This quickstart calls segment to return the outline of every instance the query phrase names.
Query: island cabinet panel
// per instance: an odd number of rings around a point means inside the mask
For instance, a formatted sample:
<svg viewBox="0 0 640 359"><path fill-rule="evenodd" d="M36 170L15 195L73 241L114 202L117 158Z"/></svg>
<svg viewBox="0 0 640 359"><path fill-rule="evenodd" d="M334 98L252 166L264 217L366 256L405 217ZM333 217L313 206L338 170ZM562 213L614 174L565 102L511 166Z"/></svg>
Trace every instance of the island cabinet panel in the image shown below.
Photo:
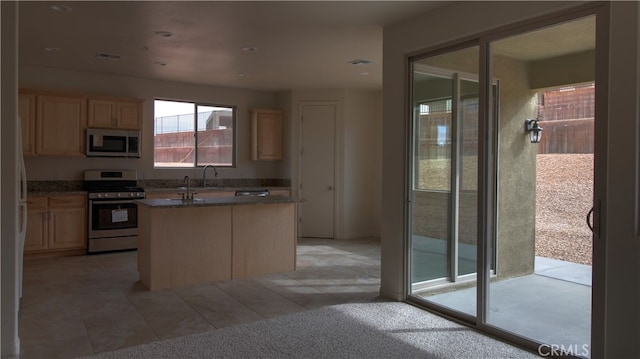
<svg viewBox="0 0 640 359"><path fill-rule="evenodd" d="M233 267L232 278L237 279L278 272L294 271L296 266L296 242L297 238L296 231L296 206L292 203L285 204L255 205L233 206Z"/></svg>
<svg viewBox="0 0 640 359"><path fill-rule="evenodd" d="M231 207L225 206L212 207L166 208L157 208L146 206L139 206L139 238L138 253L140 280L148 289L152 290L199 284L214 281L231 279Z"/></svg>

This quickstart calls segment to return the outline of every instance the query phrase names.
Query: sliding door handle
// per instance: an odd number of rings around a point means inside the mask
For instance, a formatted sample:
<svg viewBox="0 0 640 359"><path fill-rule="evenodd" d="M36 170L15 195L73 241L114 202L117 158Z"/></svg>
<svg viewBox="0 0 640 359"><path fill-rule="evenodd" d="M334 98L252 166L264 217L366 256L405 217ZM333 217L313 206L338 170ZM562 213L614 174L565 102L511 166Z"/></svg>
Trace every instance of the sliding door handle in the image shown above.
<svg viewBox="0 0 640 359"><path fill-rule="evenodd" d="M593 218L594 208L596 207L592 207L589 211L586 217L586 221L587 225L591 231L591 232L595 234L594 229L593 222Z"/></svg>

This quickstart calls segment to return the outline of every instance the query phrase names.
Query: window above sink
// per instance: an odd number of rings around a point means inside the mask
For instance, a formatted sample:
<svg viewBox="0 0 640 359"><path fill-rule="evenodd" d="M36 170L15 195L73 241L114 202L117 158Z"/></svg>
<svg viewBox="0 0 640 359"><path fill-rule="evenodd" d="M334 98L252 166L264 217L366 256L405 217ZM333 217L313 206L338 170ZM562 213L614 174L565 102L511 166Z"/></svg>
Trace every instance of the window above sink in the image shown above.
<svg viewBox="0 0 640 359"><path fill-rule="evenodd" d="M210 165L218 167L235 167L235 148L236 108L232 106L216 105L200 103L155 99L154 104L154 168L172 168L199 167Z"/></svg>

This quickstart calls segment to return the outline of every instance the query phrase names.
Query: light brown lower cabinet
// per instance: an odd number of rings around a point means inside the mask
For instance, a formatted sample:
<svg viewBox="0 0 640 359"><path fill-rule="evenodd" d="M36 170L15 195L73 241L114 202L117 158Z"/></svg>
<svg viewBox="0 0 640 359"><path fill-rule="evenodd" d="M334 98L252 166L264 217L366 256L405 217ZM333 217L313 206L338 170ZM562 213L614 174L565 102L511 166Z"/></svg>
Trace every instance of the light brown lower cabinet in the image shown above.
<svg viewBox="0 0 640 359"><path fill-rule="evenodd" d="M288 189L277 189L273 190L270 190L270 195L276 195L289 197L291 195L291 191Z"/></svg>
<svg viewBox="0 0 640 359"><path fill-rule="evenodd" d="M69 250L81 250L86 248L87 234L87 200L86 195L64 195L30 196L27 201L27 225L24 254L53 252Z"/></svg>

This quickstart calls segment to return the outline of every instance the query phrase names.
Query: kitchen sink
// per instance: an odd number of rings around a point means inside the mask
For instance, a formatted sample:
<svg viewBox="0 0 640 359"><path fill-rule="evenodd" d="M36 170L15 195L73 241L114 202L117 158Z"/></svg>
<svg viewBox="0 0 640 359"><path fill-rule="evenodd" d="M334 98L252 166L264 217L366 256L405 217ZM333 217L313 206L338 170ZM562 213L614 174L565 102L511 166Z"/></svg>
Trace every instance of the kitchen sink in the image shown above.
<svg viewBox="0 0 640 359"><path fill-rule="evenodd" d="M185 199L175 198L168 198L163 200L175 202L190 203L202 201L205 199L201 198Z"/></svg>

